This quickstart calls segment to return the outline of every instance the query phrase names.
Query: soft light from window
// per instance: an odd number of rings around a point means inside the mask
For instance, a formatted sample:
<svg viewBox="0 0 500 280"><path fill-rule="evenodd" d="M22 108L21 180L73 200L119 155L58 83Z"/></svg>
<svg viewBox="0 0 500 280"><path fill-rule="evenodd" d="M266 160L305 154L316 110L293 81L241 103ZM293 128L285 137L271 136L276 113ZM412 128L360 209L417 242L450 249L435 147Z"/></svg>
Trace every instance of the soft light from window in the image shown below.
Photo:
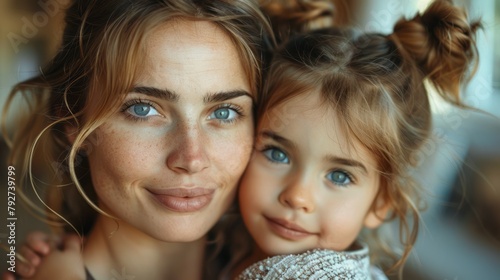
<svg viewBox="0 0 500 280"><path fill-rule="evenodd" d="M418 0L417 3L417 8L419 12L423 12L430 4L433 0Z"/></svg>

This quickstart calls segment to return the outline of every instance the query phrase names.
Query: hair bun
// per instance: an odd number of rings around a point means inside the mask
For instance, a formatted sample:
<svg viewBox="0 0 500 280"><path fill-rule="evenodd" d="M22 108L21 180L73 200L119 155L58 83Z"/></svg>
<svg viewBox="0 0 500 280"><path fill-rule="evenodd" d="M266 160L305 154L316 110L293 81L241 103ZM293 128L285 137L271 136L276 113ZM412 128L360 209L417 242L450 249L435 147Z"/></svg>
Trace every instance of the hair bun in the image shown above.
<svg viewBox="0 0 500 280"><path fill-rule="evenodd" d="M468 71L470 65L473 61L477 62L477 49L475 43L475 32L480 26L479 22L469 23L466 12L462 9L455 6L448 0L435 0L421 15L417 15L411 20L401 20L397 22L394 28L393 38L395 37L398 44L415 60L422 71L427 74L431 81L439 91L449 91L455 95L455 101L458 101L458 94L460 82L464 79L464 76L470 75L475 71Z"/></svg>

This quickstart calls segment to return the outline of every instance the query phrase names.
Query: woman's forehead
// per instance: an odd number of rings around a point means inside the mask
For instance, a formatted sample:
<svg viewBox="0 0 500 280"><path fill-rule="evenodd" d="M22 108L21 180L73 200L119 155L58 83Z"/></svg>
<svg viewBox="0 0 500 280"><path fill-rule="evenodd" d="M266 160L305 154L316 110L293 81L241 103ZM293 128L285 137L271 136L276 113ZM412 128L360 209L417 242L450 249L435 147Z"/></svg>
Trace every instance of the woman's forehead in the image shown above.
<svg viewBox="0 0 500 280"><path fill-rule="evenodd" d="M215 24L207 21L198 21L177 19L173 21L167 21L152 32L145 46L145 57L143 65L139 70L136 85L151 87L176 93L180 96L199 92L203 94L232 91L242 91L251 92L249 80L238 51L230 37L219 27Z"/></svg>
<svg viewBox="0 0 500 280"><path fill-rule="evenodd" d="M179 17L176 17L161 23L155 27L148 38L148 44L163 44L165 39L172 40L173 43L178 42L180 43L186 41L193 44L205 43L210 43L216 46L221 37L228 37L219 25L206 20L197 20Z"/></svg>

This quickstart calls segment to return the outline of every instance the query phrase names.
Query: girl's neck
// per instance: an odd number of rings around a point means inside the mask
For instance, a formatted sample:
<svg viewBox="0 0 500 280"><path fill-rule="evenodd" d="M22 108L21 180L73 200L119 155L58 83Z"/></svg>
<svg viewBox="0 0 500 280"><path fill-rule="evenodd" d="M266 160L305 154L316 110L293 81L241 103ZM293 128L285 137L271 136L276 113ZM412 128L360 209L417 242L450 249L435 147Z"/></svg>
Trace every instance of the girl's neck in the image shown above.
<svg viewBox="0 0 500 280"><path fill-rule="evenodd" d="M85 266L96 279L129 279L125 276L135 276L135 279L201 279L204 262L205 238L187 243L172 243L160 241L149 236L125 223L113 220L100 215L86 241L83 254Z"/></svg>
<svg viewBox="0 0 500 280"><path fill-rule="evenodd" d="M266 258L270 256L268 255L261 250L257 245L255 245L250 255L237 264L231 274L231 279L234 279L240 274L248 267L253 264Z"/></svg>

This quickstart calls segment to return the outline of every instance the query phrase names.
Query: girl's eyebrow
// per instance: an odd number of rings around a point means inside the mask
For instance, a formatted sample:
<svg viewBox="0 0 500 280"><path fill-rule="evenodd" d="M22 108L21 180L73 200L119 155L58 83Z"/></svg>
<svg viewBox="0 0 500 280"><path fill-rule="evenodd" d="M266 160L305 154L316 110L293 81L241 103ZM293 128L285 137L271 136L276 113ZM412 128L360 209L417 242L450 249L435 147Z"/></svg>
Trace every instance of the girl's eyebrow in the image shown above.
<svg viewBox="0 0 500 280"><path fill-rule="evenodd" d="M361 169L365 174L368 174L368 171L366 167L360 162L352 159L344 158L333 155L327 155L325 158L326 160L330 162L347 166L349 166Z"/></svg>
<svg viewBox="0 0 500 280"><path fill-rule="evenodd" d="M290 140L281 136L275 132L274 132L270 130L265 130L261 132L260 135L265 138L270 138L275 141L279 143L288 148L292 149L296 149L296 145Z"/></svg>
<svg viewBox="0 0 500 280"><path fill-rule="evenodd" d="M368 170L365 165L358 161L353 159L340 157L332 155L325 156L326 161L337 164L359 168L363 173L368 174ZM269 130L265 130L260 133L260 137L269 138L279 143L288 148L292 149L296 149L296 145L290 140L280 135L273 131Z"/></svg>

